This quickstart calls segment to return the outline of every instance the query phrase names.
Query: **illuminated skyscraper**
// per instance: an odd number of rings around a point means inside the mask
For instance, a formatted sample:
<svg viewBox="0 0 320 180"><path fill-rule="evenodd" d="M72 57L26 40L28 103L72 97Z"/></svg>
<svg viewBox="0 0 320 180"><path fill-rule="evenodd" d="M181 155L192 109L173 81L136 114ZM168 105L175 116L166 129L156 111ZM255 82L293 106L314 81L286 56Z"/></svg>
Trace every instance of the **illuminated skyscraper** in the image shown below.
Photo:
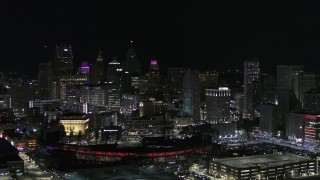
<svg viewBox="0 0 320 180"><path fill-rule="evenodd" d="M214 71L205 71L207 72L200 73L199 76L200 80L201 98L201 103L204 104L205 104L206 98L206 89L212 89L217 88L218 84L218 73L217 73Z"/></svg>
<svg viewBox="0 0 320 180"><path fill-rule="evenodd" d="M244 62L244 108L243 112L245 116L246 117L251 118L249 119L253 118L254 112L254 108L256 108L256 106L260 104L260 76L260 62L256 59L251 59L253 60L248 60Z"/></svg>
<svg viewBox="0 0 320 180"><path fill-rule="evenodd" d="M231 93L229 88L227 87L219 87L219 89L206 89L206 101L207 117L207 121L211 123L223 123L230 122L230 107Z"/></svg>
<svg viewBox="0 0 320 180"><path fill-rule="evenodd" d="M54 72L55 76L59 77L61 75L72 74L73 72L73 56L72 49L71 45L56 45L56 47L54 59Z"/></svg>
<svg viewBox="0 0 320 180"><path fill-rule="evenodd" d="M157 60L151 60L150 67L149 65L148 82L148 88L149 92L155 92L159 91L161 83L160 85L160 77L159 66L157 62Z"/></svg>
<svg viewBox="0 0 320 180"><path fill-rule="evenodd" d="M198 123L200 120L200 87L199 72L194 70L187 69L184 76L183 83L183 110L187 115L192 117L194 123Z"/></svg>

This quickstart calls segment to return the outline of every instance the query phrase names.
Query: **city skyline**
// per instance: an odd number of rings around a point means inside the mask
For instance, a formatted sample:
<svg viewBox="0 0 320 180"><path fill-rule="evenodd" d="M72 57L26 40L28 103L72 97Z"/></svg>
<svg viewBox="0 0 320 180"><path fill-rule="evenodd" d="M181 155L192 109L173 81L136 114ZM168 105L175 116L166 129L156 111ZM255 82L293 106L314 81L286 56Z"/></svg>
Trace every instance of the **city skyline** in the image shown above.
<svg viewBox="0 0 320 180"><path fill-rule="evenodd" d="M189 67L194 69L217 70L241 68L244 61L253 57L258 57L261 61L262 70L276 72L276 64L304 64L308 69L318 65L315 61L319 56L316 50L320 47L315 43L319 36L317 18L320 17L312 3L305 2L301 5L297 4L263 4L255 3L251 4L241 3L214 3L196 4L186 3L181 4L175 3L101 3L95 2L88 4L70 2L54 3L48 5L30 2L26 3L13 4L6 2L1 8L1 18L4 28L1 29L3 36L0 54L2 71L9 70L26 73L31 69L36 70L39 62L44 62L43 51L45 45L49 52L49 57L53 59L53 52L56 44L72 44L76 68L83 61L93 62L99 54L99 50L103 51L106 62L112 61L113 57L118 57L119 62L123 62L132 39L139 58L145 70L148 66L151 59L157 59L160 67Z"/></svg>

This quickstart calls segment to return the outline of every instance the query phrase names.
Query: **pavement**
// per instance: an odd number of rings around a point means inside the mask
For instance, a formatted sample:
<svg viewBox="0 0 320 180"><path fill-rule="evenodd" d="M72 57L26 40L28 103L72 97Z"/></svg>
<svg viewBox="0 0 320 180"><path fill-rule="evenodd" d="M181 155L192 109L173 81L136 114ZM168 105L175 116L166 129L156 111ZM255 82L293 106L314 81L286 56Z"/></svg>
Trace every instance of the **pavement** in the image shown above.
<svg viewBox="0 0 320 180"><path fill-rule="evenodd" d="M19 152L19 156L24 160L25 172L23 176L22 174L22 179L29 180L50 180L52 179L48 172L45 171L40 169L39 166L37 166L33 160L23 152Z"/></svg>

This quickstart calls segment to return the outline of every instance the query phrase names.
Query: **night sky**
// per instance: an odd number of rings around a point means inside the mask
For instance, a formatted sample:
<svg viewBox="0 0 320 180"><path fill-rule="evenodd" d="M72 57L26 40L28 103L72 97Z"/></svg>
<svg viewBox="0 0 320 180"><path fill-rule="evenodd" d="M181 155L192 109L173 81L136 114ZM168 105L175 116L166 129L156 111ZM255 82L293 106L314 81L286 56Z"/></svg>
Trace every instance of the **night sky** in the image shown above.
<svg viewBox="0 0 320 180"><path fill-rule="evenodd" d="M19 2L13 2L5 1L0 4L0 63L0 70L7 70L18 71L34 75L37 71L37 63L44 60L44 46L48 46L49 56L53 57L54 44L72 44L76 65L85 60L92 62L98 54L99 49L103 50L105 59L109 62L115 55L121 62L129 46L129 41L133 40L139 57L145 68L151 59L157 59L161 68L172 66L184 66L196 69L212 69L223 70L227 68L234 69L238 68L242 69L244 60L253 57L257 57L261 60L263 71L276 71L276 64L304 64L309 68L319 66L320 50L320 13L318 4L303 2L299 4L259 3L207 3L203 4L185 3L177 3L158 1L136 3L123 1L117 1L117 3L97 3L76 1L66 2L62 1L40 2L23 1Z"/></svg>

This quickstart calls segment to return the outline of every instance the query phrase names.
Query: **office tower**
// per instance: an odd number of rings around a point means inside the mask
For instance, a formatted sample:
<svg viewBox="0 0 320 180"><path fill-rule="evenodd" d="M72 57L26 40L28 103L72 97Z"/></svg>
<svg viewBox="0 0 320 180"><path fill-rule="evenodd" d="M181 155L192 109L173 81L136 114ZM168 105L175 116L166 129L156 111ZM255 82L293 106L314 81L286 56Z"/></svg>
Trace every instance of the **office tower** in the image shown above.
<svg viewBox="0 0 320 180"><path fill-rule="evenodd" d="M106 90L107 94L106 99L106 105L107 109L111 111L115 111L120 112L120 108L121 106L120 101L121 103L121 98L120 85L116 83L105 83Z"/></svg>
<svg viewBox="0 0 320 180"><path fill-rule="evenodd" d="M217 88L218 84L218 74L214 71L207 71L199 74L200 81L201 97L200 95L202 104L205 104L206 93L206 89L212 89Z"/></svg>
<svg viewBox="0 0 320 180"><path fill-rule="evenodd" d="M131 75L138 76L141 74L141 63L138 58L137 55L136 50L135 50L133 45L133 41L131 41L129 50L128 51L126 55L126 59L123 65L124 65L124 71L126 71L130 73Z"/></svg>
<svg viewBox="0 0 320 180"><path fill-rule="evenodd" d="M148 80L148 76L146 75L142 76L140 76L139 79L139 94L141 95L145 95L148 91L148 85L149 87Z"/></svg>
<svg viewBox="0 0 320 180"><path fill-rule="evenodd" d="M168 79L168 88L170 93L175 96L182 96L179 98L182 98L183 83L183 79L185 72L185 68L174 68L172 67L167 69Z"/></svg>
<svg viewBox="0 0 320 180"><path fill-rule="evenodd" d="M93 84L83 85L77 86L78 90L77 95L78 93L80 103L87 103L91 106L106 106L106 89L101 85Z"/></svg>
<svg viewBox="0 0 320 180"><path fill-rule="evenodd" d="M193 118L193 123L198 123L200 120L200 87L199 72L194 70L187 69L184 76L183 83L183 111L189 116Z"/></svg>
<svg viewBox="0 0 320 180"><path fill-rule="evenodd" d="M149 65L148 80L148 91L151 92L156 92L160 90L160 85L161 87L160 80L160 75L159 66L157 62L157 60L151 60L150 67Z"/></svg>
<svg viewBox="0 0 320 180"><path fill-rule="evenodd" d="M112 61L108 63L107 70L107 77L106 75L107 81L111 82L115 82L120 83L120 78L122 71L121 65L118 61L116 57L114 57Z"/></svg>
<svg viewBox="0 0 320 180"><path fill-rule="evenodd" d="M304 133L303 134L304 128L304 117L306 114L307 113L297 112L290 112L287 119L286 124L286 137L291 141L302 141Z"/></svg>
<svg viewBox="0 0 320 180"><path fill-rule="evenodd" d="M278 92L277 95L276 104L278 104L279 126L280 127L279 130L284 131L286 130L285 124L286 126L286 120L288 116L288 113L292 111L301 110L301 104L297 99L293 91L285 90Z"/></svg>
<svg viewBox="0 0 320 180"><path fill-rule="evenodd" d="M78 74L84 74L89 75L90 71L90 67L89 66L88 61L83 61L82 60L81 65L78 69Z"/></svg>
<svg viewBox="0 0 320 180"><path fill-rule="evenodd" d="M278 122L277 106L274 104L268 103L264 103L260 105L260 116L259 129L260 133L270 136L278 135L277 134L277 129L279 125Z"/></svg>
<svg viewBox="0 0 320 180"><path fill-rule="evenodd" d="M206 89L206 100L207 118L207 122L215 124L218 123L222 123L231 122L230 113L230 108L231 92L229 88L227 87L219 87L219 89Z"/></svg>
<svg viewBox="0 0 320 180"><path fill-rule="evenodd" d="M69 92L70 90L74 89L74 86L78 85L82 85L87 83L88 81L88 76L85 74L75 74L71 75L64 75L60 77L58 83L56 84L57 86L57 88L56 88L59 99L66 100L73 99L71 96L75 96L73 94ZM70 96L69 97L66 95L70 95Z"/></svg>
<svg viewBox="0 0 320 180"><path fill-rule="evenodd" d="M8 91L8 93L11 97L11 100L12 108L17 109L21 109L19 110L26 108L27 103L31 100L35 99L36 98L36 94L37 84L32 82L26 81L25 81L22 79L16 79L15 82L9 83L10 87ZM5 95L1 95L4 97L5 97Z"/></svg>
<svg viewBox="0 0 320 180"><path fill-rule="evenodd" d="M262 78L263 83L262 84L261 102L264 103L274 103L275 101L276 95L277 83L274 77L270 75L264 75Z"/></svg>
<svg viewBox="0 0 320 180"><path fill-rule="evenodd" d="M312 89L316 89L317 87L317 77L315 73L307 72L296 72L294 76L294 80L293 85L294 83L294 89L293 89L296 96L299 101L299 102L303 103L303 93L304 93Z"/></svg>
<svg viewBox="0 0 320 180"><path fill-rule="evenodd" d="M50 61L46 62L39 63L38 76L38 90L40 100L51 99L51 86L53 78L53 69L52 62Z"/></svg>
<svg viewBox="0 0 320 180"><path fill-rule="evenodd" d="M301 72L303 72L304 68L304 66L302 65L278 65L277 68L277 89L280 90L294 90L294 82L295 74Z"/></svg>
<svg viewBox="0 0 320 180"><path fill-rule="evenodd" d="M105 64L104 60L102 56L102 51L99 51L99 54L94 63L92 68L92 72L89 80L91 84L97 84L102 82L106 79L105 74Z"/></svg>
<svg viewBox="0 0 320 180"><path fill-rule="evenodd" d="M254 110L260 103L260 75L260 62L256 59L251 59L253 60L248 60L244 62L244 108L243 112L246 118L253 119L254 111Z"/></svg>
<svg viewBox="0 0 320 180"><path fill-rule="evenodd" d="M73 72L73 54L71 45L56 45L54 60L54 74L57 78L58 77L61 75L72 74Z"/></svg>
<svg viewBox="0 0 320 180"><path fill-rule="evenodd" d="M303 93L303 109L308 113L320 113L320 91L318 90L313 89L308 91L307 91Z"/></svg>

